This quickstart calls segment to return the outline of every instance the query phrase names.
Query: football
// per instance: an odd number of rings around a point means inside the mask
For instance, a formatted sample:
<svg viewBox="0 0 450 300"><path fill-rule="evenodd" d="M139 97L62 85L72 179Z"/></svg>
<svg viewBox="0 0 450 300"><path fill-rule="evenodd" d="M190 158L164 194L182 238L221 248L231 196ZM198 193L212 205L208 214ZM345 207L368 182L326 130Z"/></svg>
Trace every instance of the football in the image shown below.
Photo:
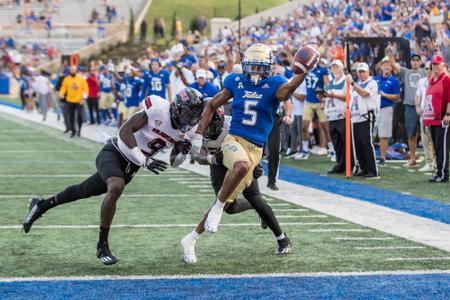
<svg viewBox="0 0 450 300"><path fill-rule="evenodd" d="M292 69L295 74L301 74L306 73L313 68L319 63L320 59L320 54L317 48L313 45L308 45L300 48L295 54Z"/></svg>

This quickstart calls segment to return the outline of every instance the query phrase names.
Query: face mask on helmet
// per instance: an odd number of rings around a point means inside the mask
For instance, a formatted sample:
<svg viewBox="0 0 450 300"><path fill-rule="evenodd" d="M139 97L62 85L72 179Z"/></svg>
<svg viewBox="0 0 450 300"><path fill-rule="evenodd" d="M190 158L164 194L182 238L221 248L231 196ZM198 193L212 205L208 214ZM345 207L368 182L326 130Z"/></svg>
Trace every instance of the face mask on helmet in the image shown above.
<svg viewBox="0 0 450 300"><path fill-rule="evenodd" d="M257 85L263 80L267 79L270 75L271 69L271 65L268 63L242 61L243 74L254 84Z"/></svg>
<svg viewBox="0 0 450 300"><path fill-rule="evenodd" d="M200 93L190 88L186 88L178 93L175 98L170 107L171 119L173 128L178 129L184 133L188 131L198 123L201 117L204 105L203 97Z"/></svg>
<svg viewBox="0 0 450 300"><path fill-rule="evenodd" d="M223 111L215 111L213 117L210 123L207 128L204 129L203 135L205 138L214 140L217 139L221 132L223 127L224 121L224 116Z"/></svg>

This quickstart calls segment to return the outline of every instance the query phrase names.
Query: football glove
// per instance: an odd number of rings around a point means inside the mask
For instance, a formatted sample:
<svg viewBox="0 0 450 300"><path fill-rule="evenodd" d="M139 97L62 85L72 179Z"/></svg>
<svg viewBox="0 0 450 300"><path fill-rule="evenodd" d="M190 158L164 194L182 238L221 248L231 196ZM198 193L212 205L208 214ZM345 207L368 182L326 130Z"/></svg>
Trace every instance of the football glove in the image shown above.
<svg viewBox="0 0 450 300"><path fill-rule="evenodd" d="M207 156L207 160L210 165L223 165L223 154L221 150L220 149L216 151L215 154Z"/></svg>
<svg viewBox="0 0 450 300"><path fill-rule="evenodd" d="M260 163L254 168L253 175L254 179L257 179L261 177L264 173L264 168L262 163Z"/></svg>
<svg viewBox="0 0 450 300"><path fill-rule="evenodd" d="M158 175L160 174L158 173L165 171L167 168L168 164L164 161L149 157L147 157L145 162L144 167L148 169L150 171Z"/></svg>
<svg viewBox="0 0 450 300"><path fill-rule="evenodd" d="M187 155L190 152L191 148L192 145L190 140L184 140L181 144L181 152L183 155Z"/></svg>

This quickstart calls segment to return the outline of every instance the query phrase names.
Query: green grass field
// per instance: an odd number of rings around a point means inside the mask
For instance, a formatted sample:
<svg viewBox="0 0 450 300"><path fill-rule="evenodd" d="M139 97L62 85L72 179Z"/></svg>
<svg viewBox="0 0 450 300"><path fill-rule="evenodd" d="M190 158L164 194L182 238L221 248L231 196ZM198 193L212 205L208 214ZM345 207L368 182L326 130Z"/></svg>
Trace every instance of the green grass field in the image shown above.
<svg viewBox="0 0 450 300"><path fill-rule="evenodd" d="M428 182L428 179L432 177L430 173L425 173L416 171L424 164L420 164L417 168L407 169L402 166L403 163L388 162L384 167L380 168L381 178L376 180L366 180L360 177L352 177L350 181L365 184L375 186L397 192L410 194L445 202L450 203L450 184L433 184ZM298 161L291 159L283 159L281 163L300 169L338 178L346 179L344 175L327 175L327 171L331 170L334 164L329 158L314 155L310 155L309 160Z"/></svg>
<svg viewBox="0 0 450 300"><path fill-rule="evenodd" d="M188 31L191 20L195 17L205 16L208 20L213 17L226 17L235 20L238 15L238 0L227 1L215 0L192 0L188 1L180 0L173 0L169 1L163 0L154 0L148 11L147 17L146 18L149 25L148 35L153 35L152 28L154 18L164 18L166 26L166 36L171 35L171 22L173 12L176 12L177 17L182 21L184 33ZM257 10L261 11L288 2L288 0L243 0L241 6L242 12L242 17L248 16L254 14Z"/></svg>
<svg viewBox="0 0 450 300"><path fill-rule="evenodd" d="M294 246L293 253L284 257L273 256L276 244L270 231L260 229L259 220L254 210L231 216L225 215L218 234L203 236L197 243L198 265L186 267L182 262L181 238L190 231L214 199L208 178L180 169L171 169L159 176L143 171L128 185L123 196L119 201L110 240L111 248L121 260L119 264L111 267L103 266L95 257L101 197L91 198L60 206L48 212L36 222L30 233L26 235L21 231L21 221L26 213L27 198L32 195L48 196L82 180L95 171L94 159L101 146L83 139L70 139L58 131L33 123L15 120L7 115L0 115L0 202L2 206L0 213L0 277L33 276L126 275L219 274L360 271L450 269L450 261L439 257L449 257L447 252L387 234L276 199L267 198ZM400 260L401 258L432 258L424 260Z"/></svg>

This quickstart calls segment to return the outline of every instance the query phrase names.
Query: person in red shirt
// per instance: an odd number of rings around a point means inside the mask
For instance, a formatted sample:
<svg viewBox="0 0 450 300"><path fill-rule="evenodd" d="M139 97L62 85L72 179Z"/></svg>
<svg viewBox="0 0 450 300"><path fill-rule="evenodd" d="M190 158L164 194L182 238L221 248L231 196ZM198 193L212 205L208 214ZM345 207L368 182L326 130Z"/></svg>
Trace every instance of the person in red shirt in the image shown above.
<svg viewBox="0 0 450 300"><path fill-rule="evenodd" d="M97 124L99 125L101 124L101 120L99 110L99 83L97 78L96 69L95 67L91 67L87 78L87 82L89 89L89 93L87 101L90 119L90 124L95 124L94 117L94 109L95 111Z"/></svg>
<svg viewBox="0 0 450 300"><path fill-rule="evenodd" d="M424 105L423 120L425 126L430 126L431 135L433 142L436 158L437 167L435 176L429 182L447 182L449 179L449 162L450 132L449 128L450 120L450 78L446 72L446 68L442 55L434 55L432 59L432 76L430 80L429 85L426 91L426 96Z"/></svg>

